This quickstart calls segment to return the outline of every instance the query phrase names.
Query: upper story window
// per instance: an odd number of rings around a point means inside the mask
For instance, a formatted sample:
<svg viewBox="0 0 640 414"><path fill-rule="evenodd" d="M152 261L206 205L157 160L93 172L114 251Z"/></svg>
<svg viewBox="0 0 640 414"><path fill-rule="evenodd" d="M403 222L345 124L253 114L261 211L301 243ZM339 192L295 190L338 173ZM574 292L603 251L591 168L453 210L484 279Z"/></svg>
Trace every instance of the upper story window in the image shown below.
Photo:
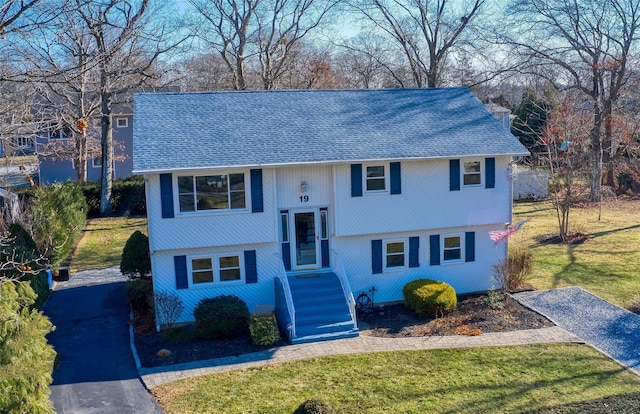
<svg viewBox="0 0 640 414"><path fill-rule="evenodd" d="M478 160L473 160L471 161L463 161L462 166L462 183L463 187L482 186L482 162Z"/></svg>
<svg viewBox="0 0 640 414"><path fill-rule="evenodd" d="M388 241L384 241L385 251L385 269L390 270L396 269L405 268L407 263L407 251L406 244L405 240L390 240Z"/></svg>
<svg viewBox="0 0 640 414"><path fill-rule="evenodd" d="M67 126L56 124L51 124L46 130L47 133L48 131L49 139L69 139L73 137L73 131Z"/></svg>
<svg viewBox="0 0 640 414"><path fill-rule="evenodd" d="M387 190L387 184L386 169L385 165L371 165L365 167L365 186L366 192L383 192Z"/></svg>
<svg viewBox="0 0 640 414"><path fill-rule="evenodd" d="M446 235L442 236L442 263L453 263L462 261L464 256L463 257L462 235L455 234L457 235Z"/></svg>
<svg viewBox="0 0 640 414"><path fill-rule="evenodd" d="M34 147L34 141L32 137L28 136L16 136L14 137L13 138L13 145L15 149L29 149Z"/></svg>
<svg viewBox="0 0 640 414"><path fill-rule="evenodd" d="M128 118L124 117L120 117L116 118L116 127L119 128L127 128L128 126Z"/></svg>
<svg viewBox="0 0 640 414"><path fill-rule="evenodd" d="M226 174L199 176L177 176L179 205L180 212L191 212L211 210L223 210L246 209L245 173L239 173L237 174Z"/></svg>

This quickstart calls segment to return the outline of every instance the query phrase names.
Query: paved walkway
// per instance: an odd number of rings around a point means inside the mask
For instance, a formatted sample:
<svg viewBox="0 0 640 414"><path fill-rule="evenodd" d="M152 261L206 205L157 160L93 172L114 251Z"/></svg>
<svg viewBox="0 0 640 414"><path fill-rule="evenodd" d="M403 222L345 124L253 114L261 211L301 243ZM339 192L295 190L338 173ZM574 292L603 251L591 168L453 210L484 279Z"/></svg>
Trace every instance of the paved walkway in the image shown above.
<svg viewBox="0 0 640 414"><path fill-rule="evenodd" d="M516 300L543 315L564 329L584 339L584 341L640 375L640 316L610 303L598 297L579 287L570 287L543 291L525 292L515 295Z"/></svg>
<svg viewBox="0 0 640 414"><path fill-rule="evenodd" d="M107 269L78 272L66 282L58 282L44 310L57 328L47 338L58 354L59 365L53 373L50 398L58 414L77 414L96 413L107 414L162 413L162 410L141 383L129 346L129 315L126 296L123 286L125 279L116 267Z"/></svg>
<svg viewBox="0 0 640 414"><path fill-rule="evenodd" d="M306 344L292 345L274 348L266 351L243 355L154 368L143 368L139 370L142 379L148 389L176 380L209 374L225 372L283 362L299 360L330 355L339 355L375 352L428 349L463 348L490 346L504 346L546 343L583 342L580 338L558 327L498 333L486 333L476 337L462 336L437 336L402 338L384 338L368 336Z"/></svg>

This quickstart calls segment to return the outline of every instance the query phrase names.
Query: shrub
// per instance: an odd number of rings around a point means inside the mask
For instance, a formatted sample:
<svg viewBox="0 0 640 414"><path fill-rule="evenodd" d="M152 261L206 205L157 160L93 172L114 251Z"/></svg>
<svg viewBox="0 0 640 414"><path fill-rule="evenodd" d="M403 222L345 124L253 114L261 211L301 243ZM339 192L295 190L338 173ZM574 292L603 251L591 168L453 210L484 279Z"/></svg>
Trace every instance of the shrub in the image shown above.
<svg viewBox="0 0 640 414"><path fill-rule="evenodd" d="M54 268L58 268L67 257L72 249L75 240L85 226L87 205L78 185L71 182L35 188L32 201L25 216L25 227L31 235L38 249L47 259Z"/></svg>
<svg viewBox="0 0 640 414"><path fill-rule="evenodd" d="M274 313L265 313L259 314L251 315L249 325L252 341L256 345L260 345L267 346L275 344L276 342L280 340L280 335L276 319Z"/></svg>
<svg viewBox="0 0 640 414"><path fill-rule="evenodd" d="M179 296L174 292L157 291L153 295L153 302L158 325L170 327L177 321L184 311L184 306Z"/></svg>
<svg viewBox="0 0 640 414"><path fill-rule="evenodd" d="M140 279L136 279L125 282L125 289L128 299L128 303L132 305L135 309L142 310L148 309L153 297L153 289L151 281Z"/></svg>
<svg viewBox="0 0 640 414"><path fill-rule="evenodd" d="M456 293L452 287L444 282L427 279L419 279L408 283L403 287L404 302L406 307L413 310L418 315L432 315L436 316L455 310L457 303Z"/></svg>
<svg viewBox="0 0 640 414"><path fill-rule="evenodd" d="M126 275L133 279L138 277L142 278L149 274L151 270L151 266L149 250L149 238L138 230L137 229L129 238L124 246L120 265L120 269L123 275Z"/></svg>
<svg viewBox="0 0 640 414"><path fill-rule="evenodd" d="M246 303L236 296L232 295L222 295L217 297L204 299L199 302L194 311L194 315L196 322L196 328L200 336L211 338L224 338L236 336L246 330L249 317L249 312Z"/></svg>
<svg viewBox="0 0 640 414"><path fill-rule="evenodd" d="M320 398L312 398L305 401L295 410L293 414L330 414L334 413L334 411L327 402Z"/></svg>
<svg viewBox="0 0 640 414"><path fill-rule="evenodd" d="M27 282L0 281L0 413L53 413L53 408L48 398L55 356L55 352L44 337L55 328L39 310L31 309L37 297Z"/></svg>
<svg viewBox="0 0 640 414"><path fill-rule="evenodd" d="M515 290L521 288L531 275L533 267L533 257L530 250L523 248L510 248L508 258L500 261L493 265L494 278L497 282L502 290L507 291Z"/></svg>
<svg viewBox="0 0 640 414"><path fill-rule="evenodd" d="M127 178L114 180L112 184L112 214L122 215L127 213L134 214L146 214L144 180L138 176L133 176ZM82 190L86 199L88 207L88 216L100 216L100 184L97 182L88 182L82 184Z"/></svg>

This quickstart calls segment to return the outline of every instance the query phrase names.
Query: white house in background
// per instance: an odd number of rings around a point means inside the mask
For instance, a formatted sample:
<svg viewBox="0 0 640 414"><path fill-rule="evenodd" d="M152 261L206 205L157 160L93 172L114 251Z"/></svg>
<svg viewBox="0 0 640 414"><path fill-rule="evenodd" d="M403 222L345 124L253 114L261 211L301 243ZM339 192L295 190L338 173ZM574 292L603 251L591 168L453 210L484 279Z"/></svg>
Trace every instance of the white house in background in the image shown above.
<svg viewBox="0 0 640 414"><path fill-rule="evenodd" d="M243 299L252 310L261 305L274 305L279 322L293 343L357 335L353 296L374 286L376 303L402 301L402 286L417 278L439 279L453 286L458 294L488 290L491 286L492 264L505 257L506 245L495 248L487 233L505 228L512 215L512 184L508 176L512 157L526 155L527 151L466 88L437 89L312 91L270 91L137 94L134 101L134 173L145 176L150 245L154 290L176 292L186 306L179 322L193 321L193 310L201 299L230 293Z"/></svg>

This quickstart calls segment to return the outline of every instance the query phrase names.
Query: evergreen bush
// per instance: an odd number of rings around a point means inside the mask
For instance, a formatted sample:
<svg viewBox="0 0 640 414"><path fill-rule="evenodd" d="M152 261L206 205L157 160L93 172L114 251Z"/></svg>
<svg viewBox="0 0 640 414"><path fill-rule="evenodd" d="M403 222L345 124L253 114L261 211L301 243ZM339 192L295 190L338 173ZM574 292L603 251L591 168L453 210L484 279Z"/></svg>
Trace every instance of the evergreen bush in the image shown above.
<svg viewBox="0 0 640 414"><path fill-rule="evenodd" d="M236 296L232 295L221 295L217 297L204 299L199 302L194 311L194 315L196 322L196 328L199 336L210 338L227 338L236 336L246 331L249 317L249 312L246 303Z"/></svg>
<svg viewBox="0 0 640 414"><path fill-rule="evenodd" d="M264 313L251 315L249 323L249 328L251 335L253 344L265 346L273 345L280 340L280 334L275 316L273 312L271 313Z"/></svg>
<svg viewBox="0 0 640 414"><path fill-rule="evenodd" d="M302 403L294 412L293 414L333 414L334 410L331 408L327 402L320 398L310 398Z"/></svg>
<svg viewBox="0 0 640 414"><path fill-rule="evenodd" d="M149 250L149 238L137 229L128 239L123 249L120 266L121 273L132 279L135 278L143 278L151 273L151 266Z"/></svg>
<svg viewBox="0 0 640 414"><path fill-rule="evenodd" d="M148 309L153 301L153 289L151 281L140 279L133 279L135 280L130 280L125 283L125 290L127 295L128 301L135 309L142 310Z"/></svg>
<svg viewBox="0 0 640 414"><path fill-rule="evenodd" d="M38 187L34 189L33 198L27 212L24 225L31 235L39 251L46 257L53 268L57 269L68 256L76 239L86 224L86 215L87 207L85 199L78 185L71 182L63 184L55 184L45 187Z"/></svg>
<svg viewBox="0 0 640 414"><path fill-rule="evenodd" d="M15 282L5 279L0 281L0 413L54 413L49 397L49 386L52 381L52 374L55 356L55 352L51 346L47 344L46 335L55 329L41 312L33 308L37 296L28 282Z"/></svg>
<svg viewBox="0 0 640 414"><path fill-rule="evenodd" d="M112 184L112 214L120 215L129 214L142 215L146 214L144 181L142 177L138 176L132 176L127 178L114 180ZM88 207L88 215L92 217L100 216L100 182L86 182L81 185Z"/></svg>
<svg viewBox="0 0 640 414"><path fill-rule="evenodd" d="M432 315L437 316L455 310L457 303L457 299L455 291L451 286L444 282L427 279L418 279L406 284L403 289L404 301L405 306L413 311L418 315Z"/></svg>

